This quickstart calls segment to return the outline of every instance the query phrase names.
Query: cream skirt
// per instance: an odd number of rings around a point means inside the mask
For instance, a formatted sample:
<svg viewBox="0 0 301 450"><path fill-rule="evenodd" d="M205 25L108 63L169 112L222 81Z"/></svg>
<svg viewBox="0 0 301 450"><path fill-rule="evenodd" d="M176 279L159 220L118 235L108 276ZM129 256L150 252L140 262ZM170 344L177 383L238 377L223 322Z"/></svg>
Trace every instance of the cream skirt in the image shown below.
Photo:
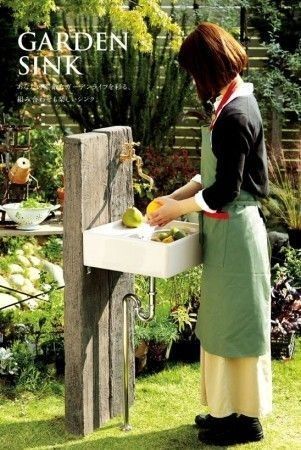
<svg viewBox="0 0 301 450"><path fill-rule="evenodd" d="M209 411L212 416L220 418L227 416L233 413L242 414L252 417L260 417L266 415L272 411L272 384L271 361L270 353L257 357L226 358L208 353L201 348L201 404L209 407Z"/></svg>

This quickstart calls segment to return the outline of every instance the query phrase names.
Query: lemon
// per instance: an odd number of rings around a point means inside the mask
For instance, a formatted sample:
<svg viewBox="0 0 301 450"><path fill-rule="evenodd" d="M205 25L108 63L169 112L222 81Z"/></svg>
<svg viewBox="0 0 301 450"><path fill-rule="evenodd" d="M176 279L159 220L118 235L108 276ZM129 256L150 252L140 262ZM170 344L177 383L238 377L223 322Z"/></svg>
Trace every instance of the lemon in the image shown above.
<svg viewBox="0 0 301 450"><path fill-rule="evenodd" d="M162 240L163 243L169 243L174 242L174 240L172 236L169 236Z"/></svg>
<svg viewBox="0 0 301 450"><path fill-rule="evenodd" d="M165 232L163 232L158 235L158 236L161 242L162 241L164 241L162 240L170 236L169 233Z"/></svg>
<svg viewBox="0 0 301 450"><path fill-rule="evenodd" d="M162 206L160 203L155 200L152 200L148 205L146 209L146 215L148 216L154 212Z"/></svg>
<svg viewBox="0 0 301 450"><path fill-rule="evenodd" d="M131 228L135 228L141 225L143 221L143 216L141 212L135 207L129 207L124 213L122 217L122 223L127 227Z"/></svg>

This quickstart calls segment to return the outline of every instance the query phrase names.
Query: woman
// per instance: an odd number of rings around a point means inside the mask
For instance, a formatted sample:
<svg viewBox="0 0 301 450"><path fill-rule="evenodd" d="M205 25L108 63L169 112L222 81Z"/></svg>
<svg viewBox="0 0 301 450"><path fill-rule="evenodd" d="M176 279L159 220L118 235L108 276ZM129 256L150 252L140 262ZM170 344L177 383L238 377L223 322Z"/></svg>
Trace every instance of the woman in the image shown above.
<svg viewBox="0 0 301 450"><path fill-rule="evenodd" d="M195 332L201 341L201 403L209 407L210 414L196 416L195 421L200 429L199 440L212 445L228 445L263 439L263 432L259 417L271 412L270 310L270 263L266 230L257 198L268 196L267 158L264 141L262 121L251 83L244 83L240 75L247 62L246 53L239 43L228 33L217 25L203 22L183 42L179 55L179 63L193 78L201 101L215 100L214 106L215 114L209 129L203 129L202 142L201 175L197 175L187 184L169 195L156 199L163 205L150 216L150 224L162 226L183 214L199 211L202 238L203 268L201 287L201 300Z"/></svg>

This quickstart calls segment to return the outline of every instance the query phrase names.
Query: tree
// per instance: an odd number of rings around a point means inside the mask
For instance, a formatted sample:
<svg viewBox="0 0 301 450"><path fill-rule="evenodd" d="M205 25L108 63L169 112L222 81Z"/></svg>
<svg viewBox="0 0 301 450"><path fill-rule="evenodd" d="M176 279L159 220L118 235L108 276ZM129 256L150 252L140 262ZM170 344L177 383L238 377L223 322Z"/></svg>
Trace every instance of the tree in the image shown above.
<svg viewBox="0 0 301 450"><path fill-rule="evenodd" d="M161 9L160 4L160 0L129 0L126 3L121 0L13 0L0 0L0 6L5 6L12 9L15 20L15 27L25 27L32 24L44 23L47 27L50 23L52 13L62 11L74 16L81 14L102 17L108 14L115 29L127 31L132 35L133 43L134 47L144 52L151 52L152 48L152 35L148 32L147 21L151 26L160 27L166 32L170 33L172 37L171 42L171 47L176 51L180 47L182 40L182 31L180 26L172 20L170 16ZM173 3L177 0L170 0Z"/></svg>
<svg viewBox="0 0 301 450"><path fill-rule="evenodd" d="M299 0L249 0L248 5L250 9L251 24L259 31L261 38L267 51L268 58L267 67L262 71L252 75L256 79L263 102L264 109L269 110L270 106L281 114L286 110L293 112L296 120L301 114L301 104L300 85L301 63L300 32L300 23L301 9Z"/></svg>
<svg viewBox="0 0 301 450"><path fill-rule="evenodd" d="M53 77L47 75L47 84L51 87L52 105L57 115L57 119L61 126L59 113L61 109L78 124L82 130L90 131L97 128L121 124L132 126L134 139L141 141L143 147L151 144L160 149L166 145L171 131L183 110L184 102L189 94L190 82L190 77L178 66L175 53L170 47L170 37L167 33L163 40L158 38L159 34L164 36L164 29L158 26L154 27L148 24L148 31L152 37L152 52L142 52L134 46L132 37L129 38L127 51L116 48L114 52L99 52L92 48L83 52L72 51L72 55L80 57L78 68L83 75L80 77L74 73L68 74L62 69L60 75ZM96 23L98 29L104 30L109 36L113 26L110 17L106 16L95 19L91 16L83 17L79 16L74 19L75 30L92 34ZM68 17L63 13L62 21L57 23L68 35L68 41L74 49L74 39L68 23ZM186 30L187 13L183 10L179 22L182 28ZM60 102L62 95L66 97L67 102ZM48 32L49 36L56 28L52 28ZM37 88L41 93L40 82Z"/></svg>

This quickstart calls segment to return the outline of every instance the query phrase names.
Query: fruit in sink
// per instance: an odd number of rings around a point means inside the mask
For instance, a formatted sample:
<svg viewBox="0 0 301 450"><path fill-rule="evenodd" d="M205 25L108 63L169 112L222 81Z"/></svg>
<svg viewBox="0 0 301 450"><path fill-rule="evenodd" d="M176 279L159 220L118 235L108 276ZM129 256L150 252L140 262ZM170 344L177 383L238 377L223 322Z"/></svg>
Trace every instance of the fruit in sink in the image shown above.
<svg viewBox="0 0 301 450"><path fill-rule="evenodd" d="M176 233L180 231L179 228L175 227L173 227L170 229L170 233L174 236Z"/></svg>
<svg viewBox="0 0 301 450"><path fill-rule="evenodd" d="M170 243L183 238L187 236L190 233L188 233L182 229L180 230L179 228L173 227L174 228L159 231L154 233L152 237L152 240L158 242L166 243Z"/></svg>
<svg viewBox="0 0 301 450"><path fill-rule="evenodd" d="M169 233L167 232L162 232L158 234L158 237L160 241L162 241L166 238L169 237Z"/></svg>
<svg viewBox="0 0 301 450"><path fill-rule="evenodd" d="M171 235L167 237L162 240L163 243L169 243L174 242L173 235L172 237Z"/></svg>
<svg viewBox="0 0 301 450"><path fill-rule="evenodd" d="M173 234L173 238L174 240L178 240L187 236L187 235L183 230L179 230L177 231Z"/></svg>
<svg viewBox="0 0 301 450"><path fill-rule="evenodd" d="M148 205L146 209L146 214L148 218L149 216L149 215L153 213L162 206L160 203L155 200L152 200Z"/></svg>
<svg viewBox="0 0 301 450"><path fill-rule="evenodd" d="M143 220L143 216L141 212L135 207L129 207L124 213L122 217L122 224L129 228L136 228L140 226L142 224Z"/></svg>

